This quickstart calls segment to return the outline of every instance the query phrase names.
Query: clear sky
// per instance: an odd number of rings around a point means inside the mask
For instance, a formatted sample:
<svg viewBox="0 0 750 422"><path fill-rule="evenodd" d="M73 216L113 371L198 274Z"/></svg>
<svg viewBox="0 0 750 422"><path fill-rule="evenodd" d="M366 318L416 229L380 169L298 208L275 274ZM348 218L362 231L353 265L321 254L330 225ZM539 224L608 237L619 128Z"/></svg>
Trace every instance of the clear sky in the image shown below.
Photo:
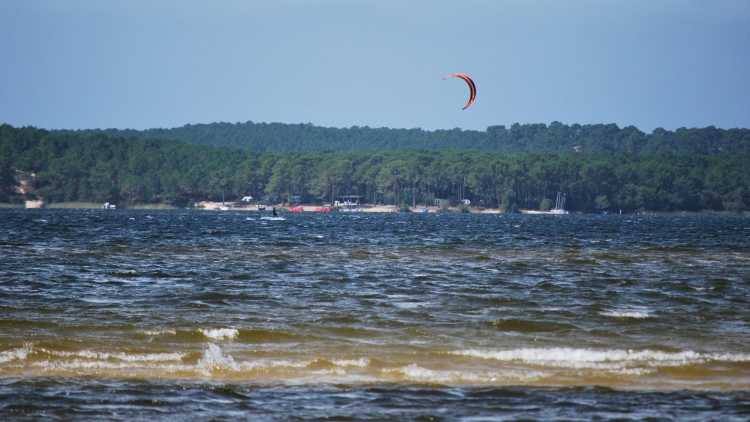
<svg viewBox="0 0 750 422"><path fill-rule="evenodd" d="M0 122L49 128L149 128L218 121L307 123L333 127L368 126L481 129L496 124L552 122L632 124L648 132L657 127L750 127L750 0L621 0L475 1L363 0L167 1L147 0L1 0L0 5ZM461 111L469 91L460 79L441 79L450 72L467 72L475 78L479 92L475 107Z"/></svg>

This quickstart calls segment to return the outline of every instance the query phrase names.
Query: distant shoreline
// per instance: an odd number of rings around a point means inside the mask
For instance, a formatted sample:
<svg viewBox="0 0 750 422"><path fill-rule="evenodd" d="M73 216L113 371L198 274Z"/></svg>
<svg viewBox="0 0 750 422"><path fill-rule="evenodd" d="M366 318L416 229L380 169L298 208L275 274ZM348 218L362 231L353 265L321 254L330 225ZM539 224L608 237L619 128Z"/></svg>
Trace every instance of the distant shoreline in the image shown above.
<svg viewBox="0 0 750 422"><path fill-rule="evenodd" d="M203 211L213 211L270 212L270 208L276 208L278 212L293 213L320 213L327 212L321 210L325 205L308 204L290 205L277 204L273 205L266 205L266 210L258 210L256 205L252 205L236 202L222 202L202 201L197 203L192 207L181 208L168 204L159 203L149 204L136 204L120 208L124 210L168 210L189 209ZM410 207L407 212L394 205L371 205L365 204L352 213L399 213L430 214L445 213L458 214L462 213L477 214L512 214L496 208L466 207L465 211L459 207L451 207L443 208L432 206L424 206ZM41 207L25 207L23 203L0 203L0 209L102 209L103 204L91 202L61 202L45 204ZM750 211L740 212L704 210L704 211L647 211L621 214L631 216L637 215L660 216L699 216L703 215L736 216L750 217ZM571 212L570 215L620 215L616 212L598 213ZM334 212L349 212L336 210Z"/></svg>
<svg viewBox="0 0 750 422"><path fill-rule="evenodd" d="M489 131L484 140L456 132L455 150L439 136L434 150L412 138L412 131L403 133L423 149L399 150L377 147L378 136L352 132L358 140L374 150L370 152L341 149L328 136L300 133L292 138L311 148L305 151L251 152L225 145L198 145L160 138L117 138L105 132L53 133L26 127L0 126L0 150L10 152L2 158L13 165L0 168L0 202L20 202L42 198L49 203L72 201L112 201L117 205L166 203L184 207L203 199L238 200L249 195L275 203L303 201L307 203L334 202L342 194L362 195L358 199L396 205L403 209L412 204L442 205L455 204L468 213L462 202L500 209L549 209L559 195L569 198L568 209L595 214L601 210L634 212L647 209L662 211L691 210L750 211L750 172L745 171L750 157L750 130L721 132L714 129L657 134L647 139L628 129L605 126L556 126L520 126ZM264 142L282 136L275 129L257 133ZM313 152L313 143L324 149Z"/></svg>

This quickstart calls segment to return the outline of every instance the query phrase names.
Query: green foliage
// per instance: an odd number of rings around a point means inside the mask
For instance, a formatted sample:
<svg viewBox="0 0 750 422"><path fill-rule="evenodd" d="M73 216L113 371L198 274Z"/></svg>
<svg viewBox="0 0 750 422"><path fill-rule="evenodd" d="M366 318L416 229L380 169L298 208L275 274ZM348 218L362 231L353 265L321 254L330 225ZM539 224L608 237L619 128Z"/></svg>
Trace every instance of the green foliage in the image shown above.
<svg viewBox="0 0 750 422"><path fill-rule="evenodd" d="M49 131L0 125L0 201L21 201L15 190L18 171L33 175L35 194L50 202L82 201L115 203L122 205L161 203L183 206L202 200L237 200L247 194L279 203L298 196L302 202L330 202L344 195L360 195L363 202L415 206L434 203L439 198L456 205L466 198L475 206L498 207L511 213L521 208L546 208L558 192L566 192L568 210L590 212L609 210L637 211L716 210L742 211L750 209L750 172L745 171L750 158L746 130L723 131L716 129L657 131L646 140L635 128L618 129L615 125L515 125L508 130L495 128L486 132L511 141L506 152L450 149L355 151L368 136L403 133L398 131L363 128L349 129L350 151L273 152L257 153L243 149L200 146L167 139L145 139L140 132L115 132L135 136L128 138L91 131L75 132ZM404 131L413 135L440 136L466 143L479 142L483 137L472 131ZM585 145L580 152L528 147L551 144L570 138L567 142ZM298 143L321 146L313 135L322 128L296 127L310 133L311 139L300 137ZM269 135L265 145L279 138ZM279 131L291 125L275 125Z"/></svg>
<svg viewBox="0 0 750 422"><path fill-rule="evenodd" d="M595 199L595 208L600 211L604 211L610 208L610 204L608 199L606 195L598 195Z"/></svg>
<svg viewBox="0 0 750 422"><path fill-rule="evenodd" d="M338 128L320 127L309 124L257 123L221 123L187 125L173 129L125 130L107 130L65 131L61 133L108 135L116 137L151 139L172 139L198 145L235 148L258 152L369 151L412 150L465 150L512 153L567 153L604 154L619 153L648 155L670 153L697 154L701 155L736 152L750 153L750 129L718 129L712 126L704 128L680 129L669 131L659 128L647 135L633 126L621 128L614 124L566 125L556 121L549 124L514 124L507 128L503 126L490 126L484 131L462 130L458 129L427 131L419 129L399 129L362 127Z"/></svg>

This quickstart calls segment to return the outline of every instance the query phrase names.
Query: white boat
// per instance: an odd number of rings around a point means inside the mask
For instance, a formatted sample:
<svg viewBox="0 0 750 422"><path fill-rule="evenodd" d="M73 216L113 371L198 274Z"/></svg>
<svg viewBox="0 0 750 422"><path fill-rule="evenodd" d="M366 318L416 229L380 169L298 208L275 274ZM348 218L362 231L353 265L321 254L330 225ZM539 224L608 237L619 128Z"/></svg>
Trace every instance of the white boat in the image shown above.
<svg viewBox="0 0 750 422"><path fill-rule="evenodd" d="M558 192L556 199L555 207L548 211L534 210L521 210L521 213L526 214L532 214L555 215L565 215L570 213L564 209L565 199L566 199L565 195Z"/></svg>
<svg viewBox="0 0 750 422"><path fill-rule="evenodd" d="M341 200L334 201L334 208L342 212L357 212L361 211L359 200L360 196L356 195L347 195L341 197Z"/></svg>

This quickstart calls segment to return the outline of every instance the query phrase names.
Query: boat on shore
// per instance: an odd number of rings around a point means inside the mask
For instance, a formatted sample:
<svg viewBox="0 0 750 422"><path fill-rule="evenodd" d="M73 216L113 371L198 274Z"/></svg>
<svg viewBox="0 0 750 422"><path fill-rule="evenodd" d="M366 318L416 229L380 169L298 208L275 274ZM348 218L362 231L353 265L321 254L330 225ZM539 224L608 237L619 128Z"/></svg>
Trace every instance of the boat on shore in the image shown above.
<svg viewBox="0 0 750 422"><path fill-rule="evenodd" d="M346 195L341 197L341 199L334 202L333 208L341 212L361 212L362 210L360 204L360 195Z"/></svg>
<svg viewBox="0 0 750 422"><path fill-rule="evenodd" d="M558 192L556 199L555 207L547 211L537 210L520 210L520 212L524 214L545 215L566 215L570 212L564 208L566 198L565 194Z"/></svg>

